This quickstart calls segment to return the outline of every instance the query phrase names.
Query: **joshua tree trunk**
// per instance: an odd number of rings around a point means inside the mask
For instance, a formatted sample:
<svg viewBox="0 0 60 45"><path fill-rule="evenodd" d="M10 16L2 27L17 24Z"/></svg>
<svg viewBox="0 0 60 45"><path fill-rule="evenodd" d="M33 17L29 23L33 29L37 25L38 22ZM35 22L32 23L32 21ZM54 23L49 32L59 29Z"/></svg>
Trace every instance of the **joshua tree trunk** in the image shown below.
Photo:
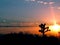
<svg viewBox="0 0 60 45"><path fill-rule="evenodd" d="M44 33L43 31L43 35L44 37Z"/></svg>

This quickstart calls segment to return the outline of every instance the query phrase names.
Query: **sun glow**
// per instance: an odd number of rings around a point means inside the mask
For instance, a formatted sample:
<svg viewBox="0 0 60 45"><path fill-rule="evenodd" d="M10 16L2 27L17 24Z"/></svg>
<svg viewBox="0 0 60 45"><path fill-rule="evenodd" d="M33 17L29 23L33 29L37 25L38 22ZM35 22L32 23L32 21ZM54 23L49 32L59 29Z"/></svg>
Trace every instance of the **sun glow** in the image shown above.
<svg viewBox="0 0 60 45"><path fill-rule="evenodd" d="M49 26L49 29L54 32L59 32L60 28L60 25L56 24Z"/></svg>
<svg viewBox="0 0 60 45"><path fill-rule="evenodd" d="M59 26L56 22L55 12L53 7L52 9L53 5L50 4L50 6L51 16L54 18L52 19L53 25L49 26L49 30L50 29L52 33L57 34L60 30L60 24Z"/></svg>

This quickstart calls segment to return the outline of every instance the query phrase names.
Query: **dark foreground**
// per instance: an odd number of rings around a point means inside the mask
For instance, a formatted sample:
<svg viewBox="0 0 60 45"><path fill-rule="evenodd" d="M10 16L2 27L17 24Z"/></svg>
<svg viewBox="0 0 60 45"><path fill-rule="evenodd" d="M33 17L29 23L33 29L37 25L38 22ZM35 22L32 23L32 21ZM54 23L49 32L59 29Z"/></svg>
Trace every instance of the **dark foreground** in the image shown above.
<svg viewBox="0 0 60 45"><path fill-rule="evenodd" d="M60 45L60 39L59 39L55 37L51 37L53 36L49 37L46 36L42 37L37 35L27 34L20 33L18 34L14 33L10 33L12 34L0 35L0 45L4 44L5 45L5 44L10 45L8 44L12 45L10 44L19 45Z"/></svg>

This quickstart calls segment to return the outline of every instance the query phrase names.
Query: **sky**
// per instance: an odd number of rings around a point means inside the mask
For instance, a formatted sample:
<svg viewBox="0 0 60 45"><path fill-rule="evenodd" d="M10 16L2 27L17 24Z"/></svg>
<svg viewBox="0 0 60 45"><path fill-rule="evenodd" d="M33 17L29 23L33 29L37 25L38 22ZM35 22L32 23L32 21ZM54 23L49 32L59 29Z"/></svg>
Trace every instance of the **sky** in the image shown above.
<svg viewBox="0 0 60 45"><path fill-rule="evenodd" d="M0 18L8 19L9 20L17 20L15 21L19 20L18 21L31 22L42 22L49 23L53 22L54 19L59 23L60 21L59 22L60 18L60 0L0 0ZM56 18L54 18L54 17L55 17ZM0 20L1 20L2 19L0 19Z"/></svg>

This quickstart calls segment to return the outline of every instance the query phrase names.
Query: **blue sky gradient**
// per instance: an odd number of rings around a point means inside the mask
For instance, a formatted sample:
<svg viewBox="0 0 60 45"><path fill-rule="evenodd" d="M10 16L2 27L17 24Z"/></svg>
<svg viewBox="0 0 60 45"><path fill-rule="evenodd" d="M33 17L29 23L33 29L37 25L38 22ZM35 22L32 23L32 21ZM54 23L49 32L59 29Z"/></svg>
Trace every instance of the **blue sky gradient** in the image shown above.
<svg viewBox="0 0 60 45"><path fill-rule="evenodd" d="M56 16L55 14L57 21L58 21L60 17L60 0L0 0L0 17L5 19L12 20L25 21L30 22L28 21L35 22L39 22L40 21L45 22L49 21L47 22L51 22L52 15L51 17L50 11L49 4L44 4L44 2L49 3L50 2L54 2L54 4L52 4L55 10L54 9ZM43 3L38 3L38 1L43 1Z"/></svg>

